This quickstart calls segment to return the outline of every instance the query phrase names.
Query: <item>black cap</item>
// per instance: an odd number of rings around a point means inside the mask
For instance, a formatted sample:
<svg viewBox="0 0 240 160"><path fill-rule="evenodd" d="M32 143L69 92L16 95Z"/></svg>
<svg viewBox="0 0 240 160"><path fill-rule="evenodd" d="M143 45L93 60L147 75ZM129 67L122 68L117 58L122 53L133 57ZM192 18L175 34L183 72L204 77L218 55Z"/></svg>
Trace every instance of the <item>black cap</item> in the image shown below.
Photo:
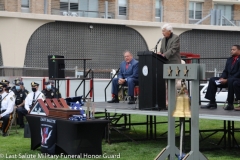
<svg viewBox="0 0 240 160"><path fill-rule="evenodd" d="M48 85L50 84L50 82L46 82L43 84Z"/></svg>
<svg viewBox="0 0 240 160"><path fill-rule="evenodd" d="M39 84L35 82L31 82L31 85L32 87L39 86Z"/></svg>
<svg viewBox="0 0 240 160"><path fill-rule="evenodd" d="M45 85L52 84L54 84L54 81L53 80L49 80L45 82Z"/></svg>
<svg viewBox="0 0 240 160"><path fill-rule="evenodd" d="M13 84L17 85L21 80L19 79L21 78L16 78L13 82Z"/></svg>
<svg viewBox="0 0 240 160"><path fill-rule="evenodd" d="M3 79L2 81L1 79L1 83L9 84L10 82L7 80Z"/></svg>
<svg viewBox="0 0 240 160"><path fill-rule="evenodd" d="M21 81L18 81L14 84L17 85L23 85L25 84Z"/></svg>
<svg viewBox="0 0 240 160"><path fill-rule="evenodd" d="M4 83L0 82L0 87L6 87L8 86Z"/></svg>

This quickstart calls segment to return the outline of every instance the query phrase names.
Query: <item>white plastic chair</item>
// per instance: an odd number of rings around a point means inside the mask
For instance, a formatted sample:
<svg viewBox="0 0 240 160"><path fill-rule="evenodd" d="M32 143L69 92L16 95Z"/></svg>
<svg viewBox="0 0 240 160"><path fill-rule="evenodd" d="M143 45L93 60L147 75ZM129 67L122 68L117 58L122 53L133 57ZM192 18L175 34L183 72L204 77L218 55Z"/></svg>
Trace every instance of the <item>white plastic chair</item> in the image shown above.
<svg viewBox="0 0 240 160"><path fill-rule="evenodd" d="M79 15L75 12L71 12L71 16L76 17Z"/></svg>
<svg viewBox="0 0 240 160"><path fill-rule="evenodd" d="M63 16L68 16L68 12L64 11L63 14Z"/></svg>

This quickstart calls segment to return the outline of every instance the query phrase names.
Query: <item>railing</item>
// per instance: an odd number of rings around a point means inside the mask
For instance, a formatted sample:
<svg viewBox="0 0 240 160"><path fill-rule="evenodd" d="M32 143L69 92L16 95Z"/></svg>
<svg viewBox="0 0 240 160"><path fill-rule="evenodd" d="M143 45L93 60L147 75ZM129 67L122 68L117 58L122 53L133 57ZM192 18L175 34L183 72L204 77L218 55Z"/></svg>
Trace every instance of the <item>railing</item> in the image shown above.
<svg viewBox="0 0 240 160"><path fill-rule="evenodd" d="M120 67L112 77L111 79L107 85L104 90L105 96L105 101L107 101L106 91L113 79L118 73L120 69Z"/></svg>
<svg viewBox="0 0 240 160"><path fill-rule="evenodd" d="M92 70L91 68L84 76L83 78L89 77L88 76L88 75L91 71L91 77L92 83L91 87L89 91L86 95L83 96L86 97L92 92L93 93L92 98L93 96L93 103L94 101L94 84L93 86L94 82L93 84L94 76L94 74ZM83 79L80 83L75 91L75 96L77 96L77 92L81 85L84 83L85 79ZM84 94L85 92L85 87L84 89Z"/></svg>
<svg viewBox="0 0 240 160"><path fill-rule="evenodd" d="M22 67L24 68L18 67L2 67L1 65L0 70L0 76L13 76L26 77L24 76L31 77L48 77L48 68L32 67ZM98 78L109 79L110 75L110 69L102 69L94 70L93 68L92 72L94 72L94 78ZM65 68L65 77L75 77L75 68ZM86 71L89 71L91 69L86 69ZM84 70L80 68L79 68L79 70Z"/></svg>
<svg viewBox="0 0 240 160"><path fill-rule="evenodd" d="M68 16L77 17L85 17L100 18L105 18L105 12L92 11L78 10L71 10L67 11L69 10L52 9L51 12L51 14L56 15ZM106 18L110 19L114 19L115 17L114 18L114 13L108 12L108 17Z"/></svg>
<svg viewBox="0 0 240 160"><path fill-rule="evenodd" d="M227 14L224 13L224 10L218 9L213 9L211 10L204 10L200 13L203 14L204 12L204 16L201 17L201 19L193 19L189 18L189 22L190 24L194 24L201 25L199 24L208 25L212 25L229 26L240 26L240 20L239 15L240 17L240 11L232 11L231 13Z"/></svg>

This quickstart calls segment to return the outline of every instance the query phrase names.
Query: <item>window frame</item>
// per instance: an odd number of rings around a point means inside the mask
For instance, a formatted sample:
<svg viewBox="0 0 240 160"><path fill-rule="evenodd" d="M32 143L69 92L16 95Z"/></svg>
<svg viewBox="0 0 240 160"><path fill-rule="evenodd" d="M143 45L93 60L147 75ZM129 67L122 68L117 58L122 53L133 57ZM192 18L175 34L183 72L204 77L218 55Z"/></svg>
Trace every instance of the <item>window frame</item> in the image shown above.
<svg viewBox="0 0 240 160"><path fill-rule="evenodd" d="M188 16L190 20L201 20L203 16L203 3L201 2L194 1L190 1L189 4L190 7L190 3L191 3L195 4L193 6L193 18L190 17L190 14L189 15L189 16ZM196 4L201 4L201 18L199 19L196 18ZM190 8L188 7L188 11L190 12Z"/></svg>
<svg viewBox="0 0 240 160"><path fill-rule="evenodd" d="M30 0L26 0L28 1L28 6L23 6L22 3L23 0L21 0L21 8L28 9L26 8L30 8Z"/></svg>
<svg viewBox="0 0 240 160"><path fill-rule="evenodd" d="M158 0L159 2L159 8L156 8L156 0L155 1L155 18L159 18L161 19L162 15L162 0ZM160 14L159 17L156 16L156 10L158 9Z"/></svg>
<svg viewBox="0 0 240 160"><path fill-rule="evenodd" d="M127 6L128 3L128 0L124 0L126 1L126 5L124 6L119 4L119 1L121 0L118 0L118 16L127 16L128 11L127 13L128 8L128 4ZM126 9L126 13L124 14L120 14L120 7L125 8Z"/></svg>
<svg viewBox="0 0 240 160"><path fill-rule="evenodd" d="M226 18L225 11L226 13L226 6L230 6L231 8L231 17L230 21L232 21L234 16L233 17L234 13L233 15L234 11L234 7L233 9L234 6L230 4L214 4L214 9L218 9L219 11L219 8L217 7L222 6L224 7L224 13L223 13Z"/></svg>

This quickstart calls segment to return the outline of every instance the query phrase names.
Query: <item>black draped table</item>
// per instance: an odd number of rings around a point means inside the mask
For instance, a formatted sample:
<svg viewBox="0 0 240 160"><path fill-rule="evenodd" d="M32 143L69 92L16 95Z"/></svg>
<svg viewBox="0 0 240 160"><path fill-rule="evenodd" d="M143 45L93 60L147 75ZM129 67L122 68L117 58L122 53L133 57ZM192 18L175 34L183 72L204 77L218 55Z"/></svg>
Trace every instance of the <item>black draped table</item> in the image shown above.
<svg viewBox="0 0 240 160"><path fill-rule="evenodd" d="M101 155L102 153L102 139L104 132L105 128L107 125L109 121L105 120L100 120L96 119L84 121L73 121L62 119L50 117L46 117L46 118L50 118L56 120L56 146L61 148L66 154L71 155L78 155L82 153L84 154L93 155ZM29 126L31 134L31 149L34 150L40 146L41 146L41 136L40 119L42 116L31 115L27 115L26 117L29 124Z"/></svg>

